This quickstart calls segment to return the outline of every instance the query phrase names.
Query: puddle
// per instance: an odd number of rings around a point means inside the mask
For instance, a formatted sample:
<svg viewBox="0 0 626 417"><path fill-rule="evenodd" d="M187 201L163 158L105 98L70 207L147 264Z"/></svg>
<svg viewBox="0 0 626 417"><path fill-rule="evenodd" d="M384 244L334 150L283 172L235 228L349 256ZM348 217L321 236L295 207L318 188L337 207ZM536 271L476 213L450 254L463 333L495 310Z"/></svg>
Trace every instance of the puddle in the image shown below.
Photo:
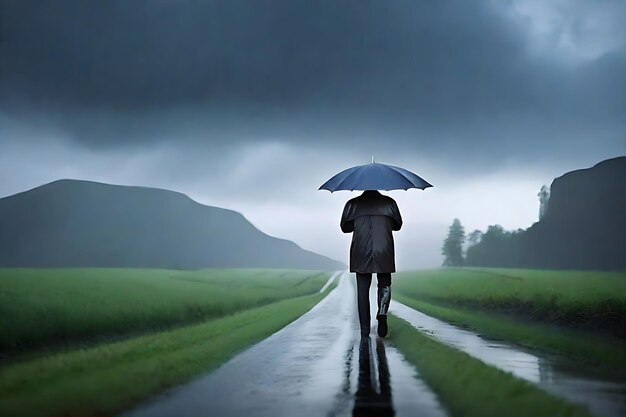
<svg viewBox="0 0 626 417"><path fill-rule="evenodd" d="M626 383L607 379L594 370L578 364L574 361L543 353L529 350L500 341L490 340L470 331L460 328L424 314L392 299L390 312L407 321L416 328L447 344L465 352L489 364L536 384L547 391L572 402L584 405L595 415L621 417L626 415Z"/></svg>

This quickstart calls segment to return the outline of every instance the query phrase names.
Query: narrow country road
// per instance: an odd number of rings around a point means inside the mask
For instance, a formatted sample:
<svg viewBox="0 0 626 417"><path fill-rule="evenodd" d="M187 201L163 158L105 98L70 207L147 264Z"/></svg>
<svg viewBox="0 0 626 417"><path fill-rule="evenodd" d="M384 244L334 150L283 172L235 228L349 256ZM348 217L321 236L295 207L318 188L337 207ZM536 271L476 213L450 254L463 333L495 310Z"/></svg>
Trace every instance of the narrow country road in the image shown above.
<svg viewBox="0 0 626 417"><path fill-rule="evenodd" d="M169 391L125 413L122 417L208 416L240 416L244 417L295 415L299 417L320 416L445 416L446 412L415 370L392 345L376 336L374 319L370 339L361 339L359 334L354 276L345 272L334 275L324 287L336 279L338 284L325 299L304 315L275 334L239 354L212 373ZM571 361L514 346L501 341L494 341L423 314L394 300L389 311L412 324L416 328L491 365L509 372L569 401L585 405L597 416L623 416L626 412L626 388L623 383L605 380ZM376 286L374 278L370 292L372 316L376 313Z"/></svg>
<svg viewBox="0 0 626 417"><path fill-rule="evenodd" d="M300 417L319 416L377 415L382 416L446 416L434 395L396 349L375 336L375 325L369 339L359 339L354 278L347 273L341 273L337 287L328 296L310 311L280 331L238 355L213 372L188 384L180 386L124 414L123 417L204 416L281 416L296 415ZM371 308L375 310L375 280L373 280Z"/></svg>

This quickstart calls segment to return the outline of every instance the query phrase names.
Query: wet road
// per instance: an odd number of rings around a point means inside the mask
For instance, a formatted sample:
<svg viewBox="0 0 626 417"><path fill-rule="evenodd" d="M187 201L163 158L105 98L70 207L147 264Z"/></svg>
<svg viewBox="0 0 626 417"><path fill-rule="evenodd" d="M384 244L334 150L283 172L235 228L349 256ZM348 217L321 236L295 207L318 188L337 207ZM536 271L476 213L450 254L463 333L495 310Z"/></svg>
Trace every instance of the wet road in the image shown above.
<svg viewBox="0 0 626 417"><path fill-rule="evenodd" d="M626 386L623 382L607 380L592 369L581 365L573 361L535 351L528 350L499 341L487 339L473 332L462 329L426 315L394 300L391 305L391 313L409 322L416 328L491 365L534 383L549 392L575 403L586 405L596 416L626 416Z"/></svg>
<svg viewBox="0 0 626 417"><path fill-rule="evenodd" d="M269 416L296 415L300 417L315 416L414 416L437 417L446 415L434 395L397 350L377 337L361 339L358 329L354 276L344 273L338 276L338 286L322 301L310 311L275 334L238 355L215 371L188 384L180 386L124 414L125 417L190 416ZM375 279L371 291L372 317L375 317ZM373 325L372 336L377 331Z"/></svg>

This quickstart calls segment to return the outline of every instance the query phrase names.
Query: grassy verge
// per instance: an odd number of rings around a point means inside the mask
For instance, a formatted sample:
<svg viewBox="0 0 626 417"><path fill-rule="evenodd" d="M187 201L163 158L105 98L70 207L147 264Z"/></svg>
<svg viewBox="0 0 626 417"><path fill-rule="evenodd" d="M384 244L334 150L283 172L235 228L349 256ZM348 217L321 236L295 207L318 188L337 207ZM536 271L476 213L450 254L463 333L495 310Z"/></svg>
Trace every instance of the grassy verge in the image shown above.
<svg viewBox="0 0 626 417"><path fill-rule="evenodd" d="M407 322L390 314L391 341L404 355L412 363L418 368L420 374L439 397L453 416L474 417L503 416L515 417L540 416L553 417L574 417L590 415L583 407L569 404L562 400L552 396L529 383L500 370L489 366L465 353L442 344L416 330Z"/></svg>
<svg viewBox="0 0 626 417"><path fill-rule="evenodd" d="M527 322L505 315L482 312L436 305L399 295L394 298L410 307L436 318L473 330L490 337L511 341L526 347L543 350L608 368L622 370L626 368L626 356L624 342L617 339L600 336L592 335L551 325L545 325Z"/></svg>
<svg viewBox="0 0 626 417"><path fill-rule="evenodd" d="M191 271L137 269L0 269L0 356L8 357L51 346L64 348L171 328L222 316L245 309L317 292L331 274L320 271L269 270L265 269L215 269Z"/></svg>
<svg viewBox="0 0 626 417"><path fill-rule="evenodd" d="M453 268L410 272L397 274L394 280L394 288L398 294L422 301L464 308L479 309L524 317L525 319L579 329L595 333L611 334L618 337L626 338L626 273L599 272L593 271L547 271L535 270Z"/></svg>
<svg viewBox="0 0 626 417"><path fill-rule="evenodd" d="M45 357L4 367L0 375L0 416L98 416L114 414L155 393L189 380L192 376L212 370L248 346L265 338L291 322L314 306L324 295L317 294L285 300L240 312L203 323L90 348Z"/></svg>

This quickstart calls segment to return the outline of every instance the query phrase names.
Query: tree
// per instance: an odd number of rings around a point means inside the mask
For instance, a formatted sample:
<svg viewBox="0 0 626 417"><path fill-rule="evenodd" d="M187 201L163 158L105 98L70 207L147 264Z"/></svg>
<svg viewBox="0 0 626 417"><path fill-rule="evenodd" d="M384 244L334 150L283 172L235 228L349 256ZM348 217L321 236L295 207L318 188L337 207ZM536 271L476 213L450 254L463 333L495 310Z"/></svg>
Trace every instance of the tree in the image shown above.
<svg viewBox="0 0 626 417"><path fill-rule="evenodd" d="M448 234L442 246L442 254L445 258L442 266L461 266L464 264L463 251L463 246L465 242L465 232L460 220L455 218L449 228Z"/></svg>
<svg viewBox="0 0 626 417"><path fill-rule="evenodd" d="M520 267L520 246L524 237L525 231L521 229L514 231L507 231L501 225L497 224L488 226L487 231L480 235L480 239L478 243L472 244L468 247L465 258L465 265L472 266L501 267ZM473 231L469 237L470 242L476 239Z"/></svg>
<svg viewBox="0 0 626 417"><path fill-rule="evenodd" d="M545 185L543 185L538 195L540 203L539 220L542 220L546 213L548 208L548 204L550 196L550 188Z"/></svg>
<svg viewBox="0 0 626 417"><path fill-rule="evenodd" d="M475 230L469 234L468 237L468 241L470 246L474 245L479 244L482 238L483 234L480 230Z"/></svg>

